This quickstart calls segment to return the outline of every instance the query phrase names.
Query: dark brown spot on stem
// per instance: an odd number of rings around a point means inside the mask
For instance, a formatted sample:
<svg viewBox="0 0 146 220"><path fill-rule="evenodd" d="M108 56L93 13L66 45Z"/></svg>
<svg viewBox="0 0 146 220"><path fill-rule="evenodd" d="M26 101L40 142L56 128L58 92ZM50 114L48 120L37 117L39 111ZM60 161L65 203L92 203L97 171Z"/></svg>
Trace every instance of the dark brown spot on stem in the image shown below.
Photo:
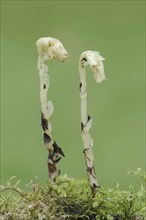
<svg viewBox="0 0 146 220"><path fill-rule="evenodd" d="M80 92L81 92L82 82L80 82L79 87Z"/></svg>
<svg viewBox="0 0 146 220"><path fill-rule="evenodd" d="M95 197L97 190L98 186L97 188L97 185L93 184L93 187L91 187L92 195L92 197Z"/></svg>
<svg viewBox="0 0 146 220"><path fill-rule="evenodd" d="M88 115L88 119L87 122L92 118L90 117L92 116Z"/></svg>
<svg viewBox="0 0 146 220"><path fill-rule="evenodd" d="M85 156L85 158L90 161L91 161L89 157L87 157L86 152L86 151L90 149L91 148L87 148L83 150L83 152Z"/></svg>
<svg viewBox="0 0 146 220"><path fill-rule="evenodd" d="M81 124L81 131L83 131L84 127L85 127L82 121Z"/></svg>
<svg viewBox="0 0 146 220"><path fill-rule="evenodd" d="M85 152L91 148L85 148L83 151L84 154L87 153Z"/></svg>
<svg viewBox="0 0 146 220"><path fill-rule="evenodd" d="M87 168L87 172L89 172L92 176L92 168L88 167Z"/></svg>
<svg viewBox="0 0 146 220"><path fill-rule="evenodd" d="M95 180L96 178L95 174L95 170L94 165L93 167L89 168L91 167L87 167L87 172L88 172L92 175Z"/></svg>
<svg viewBox="0 0 146 220"><path fill-rule="evenodd" d="M52 162L57 163L61 160L61 157L58 158Z"/></svg>
<svg viewBox="0 0 146 220"><path fill-rule="evenodd" d="M51 138L48 134L44 133L43 137L44 141L45 144L50 143L52 139Z"/></svg>
<svg viewBox="0 0 146 220"><path fill-rule="evenodd" d="M65 156L62 150L57 144L54 140L53 146L54 148L54 153L58 153L64 157L65 157Z"/></svg>
<svg viewBox="0 0 146 220"><path fill-rule="evenodd" d="M43 131L48 130L48 120L45 118L44 117L43 113L41 113L41 124L43 130L45 130Z"/></svg>
<svg viewBox="0 0 146 220"><path fill-rule="evenodd" d="M49 174L55 173L56 171L56 166L54 164L50 163L48 163L48 168Z"/></svg>

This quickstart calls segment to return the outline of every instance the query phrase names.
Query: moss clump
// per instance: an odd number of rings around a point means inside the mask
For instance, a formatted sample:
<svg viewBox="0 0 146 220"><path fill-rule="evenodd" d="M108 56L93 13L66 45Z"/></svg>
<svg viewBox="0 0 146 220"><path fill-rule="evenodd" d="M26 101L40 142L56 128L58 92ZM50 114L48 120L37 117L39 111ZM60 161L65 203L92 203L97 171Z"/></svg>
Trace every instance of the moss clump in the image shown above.
<svg viewBox="0 0 146 220"><path fill-rule="evenodd" d="M6 186L1 186L1 211L0 220L61 220L66 219L71 220L76 219L80 219L113 220L145 220L146 213L145 200L145 189L144 189L146 177L142 173L140 170L131 173L134 175L140 176L142 180L141 188L138 192L134 192L133 186L129 186L129 190L125 191L121 191L118 186L114 189L110 189L106 190L102 188L99 189L95 197L92 199L90 189L88 182L84 180L79 180L68 178L67 176L63 176L59 177L55 183L48 183L48 187L43 187L39 184L37 179L33 180L26 186L31 189L26 192L22 192L18 187L18 181L16 184L12 185L10 180Z"/></svg>

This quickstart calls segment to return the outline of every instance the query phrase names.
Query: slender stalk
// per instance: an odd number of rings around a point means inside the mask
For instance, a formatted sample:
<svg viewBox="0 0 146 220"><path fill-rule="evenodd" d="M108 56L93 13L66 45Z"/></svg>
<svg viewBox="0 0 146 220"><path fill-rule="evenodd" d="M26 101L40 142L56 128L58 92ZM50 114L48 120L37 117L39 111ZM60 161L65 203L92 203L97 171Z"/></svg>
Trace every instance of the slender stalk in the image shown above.
<svg viewBox="0 0 146 220"><path fill-rule="evenodd" d="M52 127L49 120L51 115L52 115L54 108L53 103L47 98L48 94L49 84L49 74L48 76L49 69L47 65L45 63L46 60L52 61L56 59L61 60L59 61L63 62L69 58L68 52L66 50L61 42L57 39L49 37L45 37L37 40L36 44L38 53L38 63L37 67L39 72L40 80L40 90L41 110L41 124L43 132L43 139L48 151L49 151L48 162L49 179L53 181L55 181L57 177L60 173L60 170L57 169L57 164L60 160L62 155L64 158L64 154L62 150L53 139L51 133Z"/></svg>
<svg viewBox="0 0 146 220"><path fill-rule="evenodd" d="M79 61L79 65L80 83L80 88L81 108L81 138L82 136L84 150L83 151L85 157L86 167L87 176L91 187L93 197L94 196L98 187L99 187L97 180L93 161L94 160L93 149L92 151L93 144L93 140L90 135L89 131L92 125L92 118L88 115L87 114L87 100L86 81L86 73L85 68L88 64L90 66L93 72L94 77L97 83L98 83L102 82L105 78L103 62L101 62L105 59L98 53L100 52L92 51L86 51L81 54Z"/></svg>

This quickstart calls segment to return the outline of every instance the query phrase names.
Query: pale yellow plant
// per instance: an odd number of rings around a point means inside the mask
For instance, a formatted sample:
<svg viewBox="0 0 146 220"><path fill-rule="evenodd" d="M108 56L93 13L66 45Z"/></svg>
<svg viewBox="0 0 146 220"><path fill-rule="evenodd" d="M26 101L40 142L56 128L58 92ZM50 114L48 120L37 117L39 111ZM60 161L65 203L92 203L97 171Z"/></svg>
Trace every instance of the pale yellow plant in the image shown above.
<svg viewBox="0 0 146 220"><path fill-rule="evenodd" d="M93 196L95 195L96 191L99 186L97 181L93 160L94 160L93 149L92 151L93 144L93 140L90 135L89 131L92 125L92 118L88 115L87 114L87 97L86 84L87 86L86 79L86 72L85 68L88 64L90 66L93 72L94 77L97 83L101 83L104 79L106 79L104 71L104 67L103 62L104 58L101 56L99 52L95 51L86 51L81 54L79 61L79 65L80 83L80 89L81 109L81 130L82 128L81 134L83 142L84 149L83 151L84 153L87 171L87 175L89 180L92 191Z"/></svg>
<svg viewBox="0 0 146 220"><path fill-rule="evenodd" d="M37 40L36 44L38 53L38 65L37 65L39 73L40 79L40 89L41 111L41 123L43 131L43 139L48 151L49 151L48 162L49 179L53 181L55 181L57 177L60 173L60 170L57 169L57 163L61 160L61 156L65 156L62 150L53 139L51 133L52 127L50 123L49 119L52 114L54 110L54 107L52 101L48 100L49 78L49 74L48 76L49 69L47 65L45 63L46 60L52 61L56 59L57 59L62 62L66 61L69 57L68 53L61 42L58 39L50 37L45 37Z"/></svg>

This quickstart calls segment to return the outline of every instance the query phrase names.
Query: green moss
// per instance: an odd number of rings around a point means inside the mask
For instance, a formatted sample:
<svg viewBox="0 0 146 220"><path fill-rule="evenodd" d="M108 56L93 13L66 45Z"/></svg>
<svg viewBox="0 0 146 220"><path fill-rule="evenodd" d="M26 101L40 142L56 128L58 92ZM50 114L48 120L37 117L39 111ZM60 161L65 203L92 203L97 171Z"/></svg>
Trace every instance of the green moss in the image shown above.
<svg viewBox="0 0 146 220"><path fill-rule="evenodd" d="M136 193L131 185L129 188L129 190L121 191L118 184L116 188L107 190L101 187L97 192L96 196L92 199L90 189L88 182L84 180L78 180L69 178L66 176L60 176L54 184L49 182L47 187L43 187L39 184L37 179L30 182L27 187L31 189L26 192L23 192L18 188L19 180L16 184L12 185L12 179L8 182L6 186L1 186L1 211L0 220L43 220L84 219L111 220L142 220L146 219L146 215L145 198L145 187L146 178L139 168L138 170L131 173L134 175L140 177L142 181L140 190Z"/></svg>

